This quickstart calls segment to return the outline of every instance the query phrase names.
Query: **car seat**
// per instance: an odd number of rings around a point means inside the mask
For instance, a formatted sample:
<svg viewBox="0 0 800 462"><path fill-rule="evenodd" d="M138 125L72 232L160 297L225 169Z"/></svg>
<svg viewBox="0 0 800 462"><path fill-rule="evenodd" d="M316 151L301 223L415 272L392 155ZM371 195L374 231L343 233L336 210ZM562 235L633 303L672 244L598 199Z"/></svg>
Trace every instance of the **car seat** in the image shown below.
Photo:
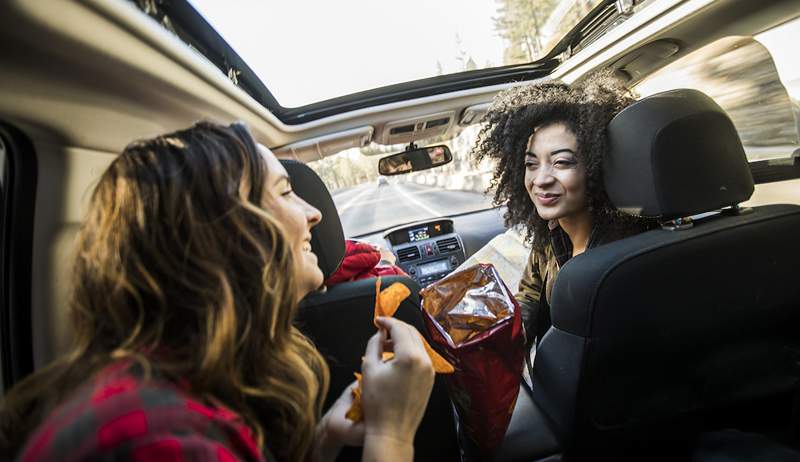
<svg viewBox="0 0 800 462"><path fill-rule="evenodd" d="M609 124L610 154L603 164L606 187L611 200L618 208L662 220L661 228L592 249L564 264L554 285L551 306L552 326L537 347L531 393L522 393L498 460L537 460L548 456L574 460L687 460L696 437L706 431L732 427L789 439L796 420L797 387L800 380L800 286L796 280L800 251L800 206L772 205L744 209L737 205L751 197L754 187L745 153L731 120L713 100L696 90L675 90L646 97L623 110Z"/></svg>
<svg viewBox="0 0 800 462"><path fill-rule="evenodd" d="M298 326L315 344L328 362L331 375L330 387L325 403L326 410L354 379L353 373L360 370L362 357L368 340L376 331L373 321L375 293L375 279L371 278L337 284L310 295L302 301L297 320ZM305 164L291 160L280 160L288 172L294 192L322 212L322 221L312 229L312 249L318 257L318 264L326 279L337 269L344 255L345 238L336 207L328 190L317 174ZM415 460L443 462L460 460L452 408L443 379L437 376L426 412L415 437ZM402 276L382 277L382 289L396 282L401 282L411 290L411 296L401 303L394 317L409 323L425 334L419 296L420 287L412 279ZM360 450L349 449L343 452L338 460L360 460ZM395 397L386 396L387 400Z"/></svg>

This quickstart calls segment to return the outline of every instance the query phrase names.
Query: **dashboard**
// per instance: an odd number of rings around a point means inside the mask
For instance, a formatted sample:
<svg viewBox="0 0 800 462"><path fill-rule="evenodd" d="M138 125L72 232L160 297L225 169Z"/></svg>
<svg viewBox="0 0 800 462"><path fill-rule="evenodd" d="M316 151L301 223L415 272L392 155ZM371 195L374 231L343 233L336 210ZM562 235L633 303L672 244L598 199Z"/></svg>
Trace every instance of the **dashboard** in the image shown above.
<svg viewBox="0 0 800 462"><path fill-rule="evenodd" d="M463 240L459 234L455 232L453 220L449 219L437 219L431 221L416 223L390 229L384 233L383 238L391 245L391 249L397 258L397 264L413 279L421 285L427 285L442 278L465 261L466 257Z"/></svg>

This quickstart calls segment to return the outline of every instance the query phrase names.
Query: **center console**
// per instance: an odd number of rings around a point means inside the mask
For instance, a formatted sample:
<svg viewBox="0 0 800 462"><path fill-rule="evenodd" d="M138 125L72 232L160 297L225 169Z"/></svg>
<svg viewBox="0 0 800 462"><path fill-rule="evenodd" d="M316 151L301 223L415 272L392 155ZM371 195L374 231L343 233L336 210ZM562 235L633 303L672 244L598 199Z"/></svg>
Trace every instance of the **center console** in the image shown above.
<svg viewBox="0 0 800 462"><path fill-rule="evenodd" d="M465 259L464 247L461 238L454 230L453 221L449 219L440 219L431 221L407 225L389 230L382 236L391 244L393 253L397 256L397 264L423 287L440 279L459 266Z"/></svg>

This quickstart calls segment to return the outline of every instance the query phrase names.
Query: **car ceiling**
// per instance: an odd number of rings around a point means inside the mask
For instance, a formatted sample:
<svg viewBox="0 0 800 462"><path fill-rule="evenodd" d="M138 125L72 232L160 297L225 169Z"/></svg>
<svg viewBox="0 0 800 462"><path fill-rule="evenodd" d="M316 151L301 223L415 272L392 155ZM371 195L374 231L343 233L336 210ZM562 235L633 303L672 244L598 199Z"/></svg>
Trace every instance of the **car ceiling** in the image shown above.
<svg viewBox="0 0 800 462"><path fill-rule="evenodd" d="M5 4L0 35L5 49L0 57L0 80L4 92L0 105L0 117L73 146L117 153L130 140L180 128L202 118L225 122L242 120L249 124L259 141L275 149L318 137L336 138L339 133L371 127L373 141L388 143L393 140L386 132L399 121L422 121L441 113L453 114L453 121L436 136L453 137L463 128L457 123L467 107L484 106L501 90L520 83L509 83L463 90L363 108L296 125L286 125L228 79L217 68L127 1L111 0L86 0L82 2L16 0ZM678 53L663 59L668 62L722 36L757 33L800 14L800 4L793 0L774 1L768 5L747 0L695 1L657 0L599 40L582 49L559 66L551 76L569 82L578 79L590 69L614 64L654 40L666 38L679 46ZM313 160L313 154L299 156L291 150L283 150L284 155L293 155L305 161ZM356 130L355 136L363 140L363 131Z"/></svg>
<svg viewBox="0 0 800 462"><path fill-rule="evenodd" d="M185 127L202 118L224 123L242 119L260 142L275 149L325 136L345 143L347 136L362 137L366 126L374 140L386 139L383 132L398 122L421 120L446 112L458 119L466 108L490 102L496 93L519 82L471 89L362 108L297 125L286 125L221 73L219 69L126 1L120 0L9 0L0 9L0 119L22 129L33 141L39 168L35 198L31 297L35 363L41 366L68 344L66 309L61 308L67 298L67 280L72 242L86 210L90 187L122 148L134 139L153 136ZM610 65L655 39L671 39L680 45L679 55L716 39L721 34L748 34L759 32L800 14L800 1L778 0L768 3L745 0L653 0L640 16L631 18L602 39L583 48L558 67L551 76L571 83L590 69ZM461 129L454 123L449 135Z"/></svg>

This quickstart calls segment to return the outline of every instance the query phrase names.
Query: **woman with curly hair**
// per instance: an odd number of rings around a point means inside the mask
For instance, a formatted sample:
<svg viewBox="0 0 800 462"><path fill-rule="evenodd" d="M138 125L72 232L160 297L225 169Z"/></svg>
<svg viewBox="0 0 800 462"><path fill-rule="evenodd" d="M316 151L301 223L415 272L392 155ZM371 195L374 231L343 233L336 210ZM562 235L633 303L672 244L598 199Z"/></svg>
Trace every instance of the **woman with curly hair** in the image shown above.
<svg viewBox="0 0 800 462"><path fill-rule="evenodd" d="M78 236L71 286L70 314L74 330L74 346L68 354L20 382L7 394L0 418L0 460L43 461L121 460L132 461L334 460L342 445L364 445L364 460L413 460L413 436L424 412L433 381L433 368L414 328L396 319L377 318L382 329L367 344L363 368L362 423L355 424L344 417L353 399L348 388L324 416L320 416L328 385L328 369L318 350L292 323L300 300L324 282L309 242L311 228L321 221L320 212L293 193L285 168L269 150L256 144L245 126L199 123L195 127L129 145L103 174L93 193L87 217ZM386 363L380 359L388 331L396 359Z"/></svg>
<svg viewBox="0 0 800 462"><path fill-rule="evenodd" d="M558 271L569 259L593 247L643 231L652 225L646 220L621 213L611 204L605 191L601 169L608 147L606 128L611 119L620 111L635 100L631 93L607 73L591 75L579 85L571 86L560 83L544 83L510 89L497 96L487 114L473 154L478 160L491 159L496 161L492 185L496 188L494 204L508 206L505 216L506 226L523 226L527 232L526 239L532 243L532 250L516 295L521 307L529 345L544 334L550 325L548 300Z"/></svg>

